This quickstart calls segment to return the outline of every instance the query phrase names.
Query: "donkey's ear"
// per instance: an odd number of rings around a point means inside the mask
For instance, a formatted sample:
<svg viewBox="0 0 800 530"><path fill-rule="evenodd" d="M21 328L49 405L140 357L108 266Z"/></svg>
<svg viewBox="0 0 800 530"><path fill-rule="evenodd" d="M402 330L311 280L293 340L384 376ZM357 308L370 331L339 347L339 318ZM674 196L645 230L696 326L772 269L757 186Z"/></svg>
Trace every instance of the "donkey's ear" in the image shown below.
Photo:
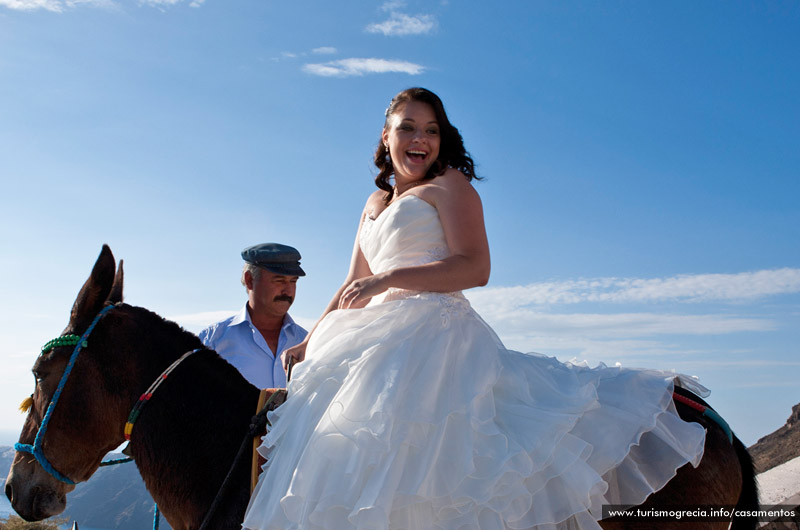
<svg viewBox="0 0 800 530"><path fill-rule="evenodd" d="M89 277L84 284L79 293L72 308L69 326L73 332L83 331L102 308L111 291L115 275L115 260L108 246L104 245Z"/></svg>
<svg viewBox="0 0 800 530"><path fill-rule="evenodd" d="M107 301L109 303L115 304L123 301L123 285L124 281L123 260L120 260L114 280Z"/></svg>

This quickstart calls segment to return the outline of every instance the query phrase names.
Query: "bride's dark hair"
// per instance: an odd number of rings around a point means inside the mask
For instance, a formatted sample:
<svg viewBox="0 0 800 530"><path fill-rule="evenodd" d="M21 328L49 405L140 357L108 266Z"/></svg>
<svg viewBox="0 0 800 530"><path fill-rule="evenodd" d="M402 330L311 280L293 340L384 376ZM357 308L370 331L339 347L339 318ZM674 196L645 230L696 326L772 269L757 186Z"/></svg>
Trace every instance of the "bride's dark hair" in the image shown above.
<svg viewBox="0 0 800 530"><path fill-rule="evenodd" d="M450 166L462 172L470 181L474 179L481 180L475 173L473 160L465 149L462 137L457 128L450 123L441 100L436 94L424 88L416 87L404 90L394 97L386 111L384 128L388 127L390 118L401 106L411 101L416 101L428 104L432 107L440 130L440 143L439 154L423 180L429 180L444 173ZM379 171L375 179L377 187L387 192L386 201L388 205L395 191L389 182L394 170L387 148L380 139L374 155L374 162Z"/></svg>

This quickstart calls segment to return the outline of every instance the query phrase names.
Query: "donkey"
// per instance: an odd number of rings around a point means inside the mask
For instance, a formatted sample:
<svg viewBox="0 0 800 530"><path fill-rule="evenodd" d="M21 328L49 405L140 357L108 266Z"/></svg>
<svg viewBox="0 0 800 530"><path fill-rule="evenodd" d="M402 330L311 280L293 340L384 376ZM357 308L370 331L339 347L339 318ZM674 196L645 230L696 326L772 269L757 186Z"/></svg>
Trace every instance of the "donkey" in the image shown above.
<svg viewBox="0 0 800 530"><path fill-rule="evenodd" d="M105 455L129 438L127 452L133 457L147 487L163 515L175 530L198 529L215 498L219 507L207 523L209 528L231 530L240 528L250 495L250 463L243 460L232 467L237 449L247 433L260 392L212 350L205 349L197 337L148 310L123 303L123 262L117 269L110 249L104 245L91 273L74 302L68 324L61 336L48 344L33 366L36 384L5 490L15 510L27 521L41 520L61 513L66 507L66 494L96 471ZM724 505L753 510L759 508L751 459L739 439L732 438L715 422L679 402L677 407L684 420L701 422L707 430L705 454L698 468L686 464L664 488L650 496L640 508L659 509L681 505ZM651 521L616 517L600 522L604 529L687 528L681 521ZM728 521L706 521L691 525L698 529L728 528ZM734 518L732 529L756 528L754 518ZM221 483L230 471L231 486L217 499Z"/></svg>

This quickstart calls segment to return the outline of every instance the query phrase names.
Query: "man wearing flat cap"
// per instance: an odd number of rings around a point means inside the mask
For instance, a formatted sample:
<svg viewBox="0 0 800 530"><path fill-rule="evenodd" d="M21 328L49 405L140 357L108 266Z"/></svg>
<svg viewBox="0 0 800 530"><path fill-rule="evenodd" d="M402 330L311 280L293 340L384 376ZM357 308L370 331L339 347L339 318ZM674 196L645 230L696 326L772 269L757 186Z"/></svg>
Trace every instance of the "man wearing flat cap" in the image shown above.
<svg viewBox="0 0 800 530"><path fill-rule="evenodd" d="M294 299L298 277L306 275L299 262L301 257L298 251L292 247L276 243L264 243L244 249L241 255L245 262L241 280L247 291L248 299L242 310L234 316L214 324L202 331L199 336L204 345L216 351L239 370L246 379L258 388L278 388L286 386L286 377L280 357L282 351L299 343L306 337L307 331L293 321L288 312Z"/></svg>

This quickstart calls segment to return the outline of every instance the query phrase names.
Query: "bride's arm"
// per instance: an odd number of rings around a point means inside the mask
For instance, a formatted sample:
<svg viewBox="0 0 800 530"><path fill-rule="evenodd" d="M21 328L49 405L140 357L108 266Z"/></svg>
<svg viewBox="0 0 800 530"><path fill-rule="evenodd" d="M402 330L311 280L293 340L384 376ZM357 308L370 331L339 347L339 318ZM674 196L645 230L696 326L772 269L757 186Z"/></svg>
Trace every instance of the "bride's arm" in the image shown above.
<svg viewBox="0 0 800 530"><path fill-rule="evenodd" d="M448 258L419 266L399 268L373 275L357 277L343 289L339 303L340 308L358 307L372 297L392 287L420 291L447 292L456 291L484 285L488 282L490 270L490 257L483 217L482 205L478 194L461 172L451 169L445 174L418 188L417 195L436 207L451 254Z"/></svg>
<svg viewBox="0 0 800 530"><path fill-rule="evenodd" d="M339 302L342 294L346 287L359 278L372 275L372 273L366 259L361 251L359 243L361 230L365 218L371 210L371 206L378 194L373 194L368 200L360 220L352 253L350 265L347 275L342 285L336 292L315 325L302 342L286 350L282 354L284 369L288 369L288 365L290 358L294 358L298 362L304 360L306 347L319 322L329 313L339 307ZM369 298L349 307L362 307L368 303Z"/></svg>

